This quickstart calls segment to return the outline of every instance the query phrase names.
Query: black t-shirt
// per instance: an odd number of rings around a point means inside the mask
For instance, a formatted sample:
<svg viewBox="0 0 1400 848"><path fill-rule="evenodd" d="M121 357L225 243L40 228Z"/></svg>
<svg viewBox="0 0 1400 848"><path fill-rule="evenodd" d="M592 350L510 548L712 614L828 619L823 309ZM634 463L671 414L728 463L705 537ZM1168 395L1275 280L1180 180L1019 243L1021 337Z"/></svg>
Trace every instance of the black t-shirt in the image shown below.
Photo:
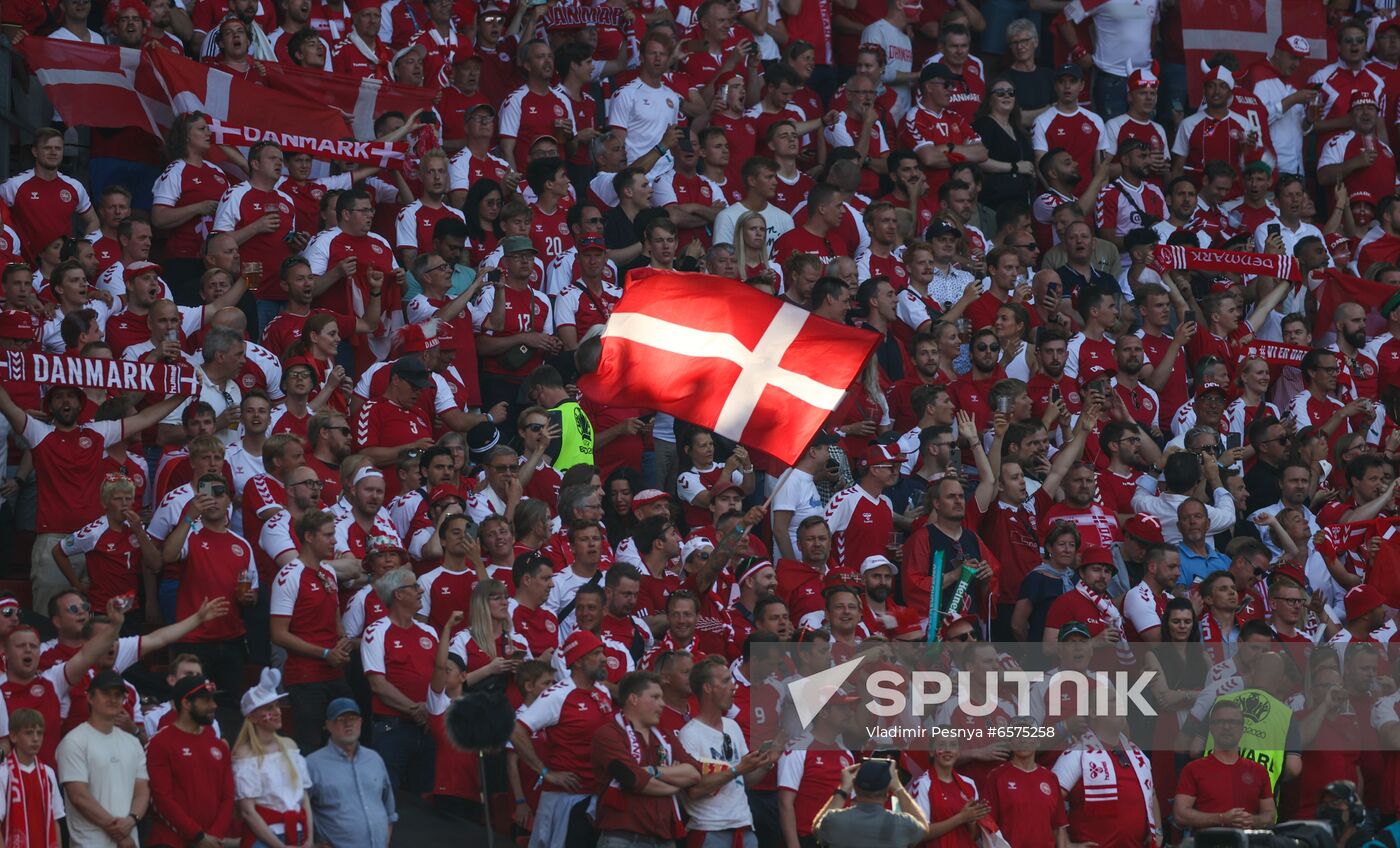
<svg viewBox="0 0 1400 848"><path fill-rule="evenodd" d="M1245 473L1244 480L1248 494L1245 511L1250 514L1280 501L1281 497L1281 476L1279 470L1261 461L1256 461L1252 467Z"/></svg>
<svg viewBox="0 0 1400 848"><path fill-rule="evenodd" d="M1081 293L1090 289L1096 289L1115 296L1122 294L1122 290L1115 278L1091 266L1090 275L1087 279L1067 264L1055 269L1061 278L1064 294L1071 296L1074 305L1077 310Z"/></svg>
<svg viewBox="0 0 1400 848"><path fill-rule="evenodd" d="M1029 136L1022 132L1013 138L992 116L984 116L973 122L973 129L978 133L988 150L989 159L1009 163L1022 161L1033 162L1034 158ZM1028 201L1034 184L1032 175L1012 173L984 173L984 186L979 200L994 209L1009 200Z"/></svg>
<svg viewBox="0 0 1400 848"><path fill-rule="evenodd" d="M1030 72L1020 71L1008 68L1002 72L1015 85L1017 105L1023 110L1030 111L1047 106L1054 101L1053 79L1049 69L1039 66Z"/></svg>
<svg viewBox="0 0 1400 848"><path fill-rule="evenodd" d="M604 213L604 239L607 247L611 250L625 249L640 242L633 220L627 216L621 207L617 206Z"/></svg>

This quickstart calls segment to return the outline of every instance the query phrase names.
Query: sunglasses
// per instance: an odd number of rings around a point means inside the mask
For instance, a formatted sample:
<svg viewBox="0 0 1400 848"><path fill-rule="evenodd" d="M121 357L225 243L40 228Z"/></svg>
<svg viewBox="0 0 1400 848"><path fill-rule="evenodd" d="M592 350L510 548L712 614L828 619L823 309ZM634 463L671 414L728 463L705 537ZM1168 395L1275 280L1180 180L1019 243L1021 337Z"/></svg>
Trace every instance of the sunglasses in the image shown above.
<svg viewBox="0 0 1400 848"><path fill-rule="evenodd" d="M494 465L489 468L496 473L507 473L517 471L517 467L513 465Z"/></svg>
<svg viewBox="0 0 1400 848"><path fill-rule="evenodd" d="M990 92L994 96L999 96L1010 97L1015 95L1015 88L999 88Z"/></svg>
<svg viewBox="0 0 1400 848"><path fill-rule="evenodd" d="M91 605L86 602L68 604L64 609L71 614L76 614L80 612L91 612Z"/></svg>
<svg viewBox="0 0 1400 848"><path fill-rule="evenodd" d="M536 423L534 424L525 425L525 429L531 432L540 432L546 429L546 424L541 424Z"/></svg>
<svg viewBox="0 0 1400 848"><path fill-rule="evenodd" d="M341 427L331 427L326 429L332 432L339 432L347 436L350 436L352 432L351 428L347 426Z"/></svg>
<svg viewBox="0 0 1400 848"><path fill-rule="evenodd" d="M985 352L989 351L996 352L1001 352L1001 347L999 343L995 343L987 344L985 343L976 345L974 349L978 352Z"/></svg>

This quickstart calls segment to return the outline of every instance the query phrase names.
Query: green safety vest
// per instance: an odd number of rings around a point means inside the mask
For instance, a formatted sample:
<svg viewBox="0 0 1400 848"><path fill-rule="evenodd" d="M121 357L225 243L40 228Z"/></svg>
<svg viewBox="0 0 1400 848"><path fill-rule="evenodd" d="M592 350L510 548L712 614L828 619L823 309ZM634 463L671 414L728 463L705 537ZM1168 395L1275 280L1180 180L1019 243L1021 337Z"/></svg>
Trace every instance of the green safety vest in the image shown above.
<svg viewBox="0 0 1400 848"><path fill-rule="evenodd" d="M586 414L577 402L566 401L553 408L550 412L558 412L560 416L561 442L559 453L554 462L554 469L561 474L577 464L594 464L594 433L593 428Z"/></svg>
<svg viewBox="0 0 1400 848"><path fill-rule="evenodd" d="M1266 769L1276 796L1286 753L1286 744L1293 717L1293 711L1280 700L1260 689L1248 689L1217 698L1217 703L1224 701L1237 703L1243 712L1244 724L1240 745L1241 756L1259 763ZM1209 755L1213 749L1213 737L1207 736L1204 754Z"/></svg>

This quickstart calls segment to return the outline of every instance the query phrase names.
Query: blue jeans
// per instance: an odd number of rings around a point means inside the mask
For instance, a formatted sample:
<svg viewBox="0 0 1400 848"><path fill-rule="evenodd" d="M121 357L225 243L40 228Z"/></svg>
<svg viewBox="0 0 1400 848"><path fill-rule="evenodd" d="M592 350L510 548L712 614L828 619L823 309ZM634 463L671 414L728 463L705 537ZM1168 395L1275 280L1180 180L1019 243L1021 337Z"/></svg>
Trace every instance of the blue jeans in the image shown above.
<svg viewBox="0 0 1400 848"><path fill-rule="evenodd" d="M734 841L734 830L725 830L721 831L707 832L699 848L732 848ZM742 848L757 848L758 842L756 834L751 830L742 835Z"/></svg>
<svg viewBox="0 0 1400 848"><path fill-rule="evenodd" d="M434 740L428 730L405 718L374 715L373 720L373 749L383 758L392 786L397 790L419 793L431 790L434 780L435 749Z"/></svg>
<svg viewBox="0 0 1400 848"><path fill-rule="evenodd" d="M159 607L163 621L167 624L172 624L176 621L177 599L180 581L168 579L161 579L158 585L158 599Z"/></svg>
<svg viewBox="0 0 1400 848"><path fill-rule="evenodd" d="M1093 99L1096 110L1105 122L1128 111L1126 78L1107 73L1097 69L1094 74L1093 89Z"/></svg>
<svg viewBox="0 0 1400 848"><path fill-rule="evenodd" d="M1006 28L1011 22L1019 18L1028 18L1039 30L1040 22L1040 14L1030 10L1028 0L985 0L981 8L987 27L981 35L981 54L986 55L999 55L1007 50Z"/></svg>
<svg viewBox="0 0 1400 848"><path fill-rule="evenodd" d="M1173 112L1180 111L1183 116L1191 112L1186 66L1182 64L1161 64L1160 69L1160 81L1157 111L1157 120L1167 129L1169 138L1173 138L1178 120Z"/></svg>
<svg viewBox="0 0 1400 848"><path fill-rule="evenodd" d="M286 308L287 300L269 300L259 299L256 301L257 307L258 337L272 320ZM274 351L273 354L281 355L283 351ZM264 274L268 273L268 269L264 269ZM273 273L277 273L274 268Z"/></svg>

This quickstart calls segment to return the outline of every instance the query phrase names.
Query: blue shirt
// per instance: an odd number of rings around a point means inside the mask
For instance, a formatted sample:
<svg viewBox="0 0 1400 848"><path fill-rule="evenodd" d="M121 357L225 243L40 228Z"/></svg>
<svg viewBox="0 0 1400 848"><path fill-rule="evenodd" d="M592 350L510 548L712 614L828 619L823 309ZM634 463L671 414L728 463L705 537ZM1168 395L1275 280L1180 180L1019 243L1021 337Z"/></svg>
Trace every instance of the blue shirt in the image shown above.
<svg viewBox="0 0 1400 848"><path fill-rule="evenodd" d="M389 827L397 818L393 789L384 763L379 753L357 744L353 760L333 742L306 757L312 783L310 794L317 840L342 848L388 848Z"/></svg>
<svg viewBox="0 0 1400 848"><path fill-rule="evenodd" d="M1203 557L1193 552L1183 543L1178 545L1181 569L1178 584L1188 586L1203 579L1214 571L1228 570L1231 559L1217 550L1207 542L1207 555Z"/></svg>

